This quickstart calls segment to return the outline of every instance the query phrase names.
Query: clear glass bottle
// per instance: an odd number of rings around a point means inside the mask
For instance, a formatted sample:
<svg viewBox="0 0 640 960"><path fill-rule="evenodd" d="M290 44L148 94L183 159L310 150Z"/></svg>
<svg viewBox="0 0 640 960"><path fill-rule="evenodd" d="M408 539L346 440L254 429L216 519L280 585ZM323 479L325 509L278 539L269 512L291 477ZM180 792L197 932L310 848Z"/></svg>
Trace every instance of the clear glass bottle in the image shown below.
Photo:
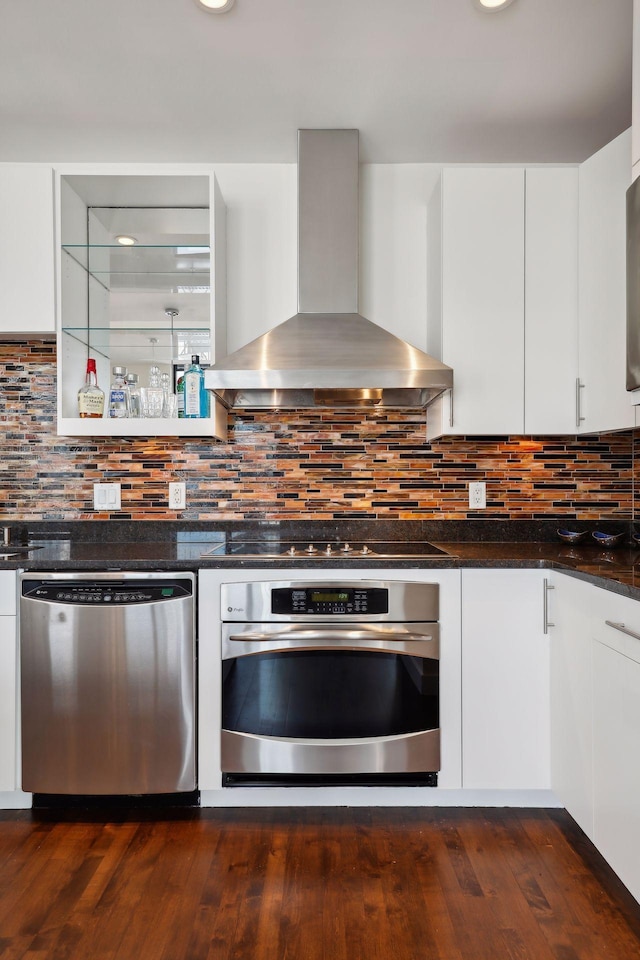
<svg viewBox="0 0 640 960"><path fill-rule="evenodd" d="M138 384L138 375L134 373L128 373L126 379L128 398L129 418L141 418L141 405L140 390Z"/></svg>
<svg viewBox="0 0 640 960"><path fill-rule="evenodd" d="M128 395L126 378L127 372L125 367L117 366L112 367L113 379L110 387L109 398L109 417L114 418L125 418L129 416L128 401Z"/></svg>
<svg viewBox="0 0 640 960"><path fill-rule="evenodd" d="M161 380L160 368L154 364L149 369L149 385L146 389L146 409L145 416L152 418L161 418L163 415L164 395Z"/></svg>
<svg viewBox="0 0 640 960"><path fill-rule="evenodd" d="M104 392L97 384L96 361L92 358L88 358L87 363L85 383L78 391L78 413L81 418L102 418L104 413L104 405L105 397Z"/></svg>
<svg viewBox="0 0 640 960"><path fill-rule="evenodd" d="M204 373L199 363L199 355L192 355L191 364L187 369L184 375L184 418L204 418L208 416L208 396L204 384Z"/></svg>

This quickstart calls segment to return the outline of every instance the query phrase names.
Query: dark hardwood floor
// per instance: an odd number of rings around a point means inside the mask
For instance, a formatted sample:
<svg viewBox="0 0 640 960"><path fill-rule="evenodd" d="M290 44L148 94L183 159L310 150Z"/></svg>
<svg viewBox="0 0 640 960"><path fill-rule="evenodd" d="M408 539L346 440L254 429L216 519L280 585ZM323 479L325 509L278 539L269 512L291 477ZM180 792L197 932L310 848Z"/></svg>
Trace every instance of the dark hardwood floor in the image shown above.
<svg viewBox="0 0 640 960"><path fill-rule="evenodd" d="M561 811L480 809L288 808L151 812L6 812L0 815L0 957L4 960L134 960L441 960L640 960L640 909L567 814Z"/></svg>

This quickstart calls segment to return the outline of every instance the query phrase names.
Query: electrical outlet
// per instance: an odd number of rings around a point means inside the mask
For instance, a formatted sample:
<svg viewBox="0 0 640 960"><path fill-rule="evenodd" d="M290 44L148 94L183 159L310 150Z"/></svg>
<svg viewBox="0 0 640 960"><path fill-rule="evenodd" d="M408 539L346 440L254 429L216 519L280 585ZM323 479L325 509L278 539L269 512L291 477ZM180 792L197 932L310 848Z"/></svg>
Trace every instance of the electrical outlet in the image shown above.
<svg viewBox="0 0 640 960"><path fill-rule="evenodd" d="M94 505L94 510L102 512L111 512L121 509L121 487L120 483L93 483Z"/></svg>
<svg viewBox="0 0 640 960"><path fill-rule="evenodd" d="M477 510L486 508L486 482L469 482L469 508Z"/></svg>
<svg viewBox="0 0 640 960"><path fill-rule="evenodd" d="M180 510L186 508L186 486L184 482L169 482L169 506L171 509Z"/></svg>

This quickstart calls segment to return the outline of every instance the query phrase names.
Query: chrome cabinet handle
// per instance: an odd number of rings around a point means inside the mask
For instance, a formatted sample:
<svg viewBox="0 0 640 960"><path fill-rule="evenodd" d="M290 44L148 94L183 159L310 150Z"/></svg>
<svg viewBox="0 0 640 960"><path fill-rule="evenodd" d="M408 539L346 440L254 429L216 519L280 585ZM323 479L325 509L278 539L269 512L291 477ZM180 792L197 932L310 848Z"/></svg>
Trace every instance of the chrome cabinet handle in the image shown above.
<svg viewBox="0 0 640 960"><path fill-rule="evenodd" d="M640 640L640 634L629 629L625 627L625 623L619 623L607 620L606 619L605 624L635 639Z"/></svg>
<svg viewBox="0 0 640 960"><path fill-rule="evenodd" d="M453 388L451 388L449 392L450 406L450 410L449 427L453 429L454 423L454 407Z"/></svg>
<svg viewBox="0 0 640 960"><path fill-rule="evenodd" d="M555 589L554 585L550 584L546 577L543 581L543 633L547 635L550 627L555 627L554 623L549 621L548 616L548 591Z"/></svg>
<svg viewBox="0 0 640 960"><path fill-rule="evenodd" d="M585 384L581 382L579 376L576 380L576 427L580 427L581 423L587 418L581 415L581 390L585 388Z"/></svg>

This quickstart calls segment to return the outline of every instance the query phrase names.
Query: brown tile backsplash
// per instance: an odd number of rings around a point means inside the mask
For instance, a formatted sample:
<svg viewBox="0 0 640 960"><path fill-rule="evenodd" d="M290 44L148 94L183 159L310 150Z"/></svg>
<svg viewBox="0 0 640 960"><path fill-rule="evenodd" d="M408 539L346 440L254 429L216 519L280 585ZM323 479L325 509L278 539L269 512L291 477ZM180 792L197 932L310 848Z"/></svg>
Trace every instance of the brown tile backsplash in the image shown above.
<svg viewBox="0 0 640 960"><path fill-rule="evenodd" d="M577 438L573 436L538 438L509 437L455 438L426 443L424 414L400 412L254 412L231 417L229 440L225 445L204 439L141 439L133 441L57 437L55 431L55 346L44 341L0 343L0 418L3 438L0 462L0 508L5 518L32 520L75 520L100 518L92 509L92 484L97 481L120 481L123 507L117 518L156 520L180 518L193 520L374 518L423 519L536 519L540 518L633 519L633 447L640 442L631 432ZM167 484L174 479L187 483L187 510L179 514L167 509ZM487 510L469 512L467 485L473 479L487 482Z"/></svg>

